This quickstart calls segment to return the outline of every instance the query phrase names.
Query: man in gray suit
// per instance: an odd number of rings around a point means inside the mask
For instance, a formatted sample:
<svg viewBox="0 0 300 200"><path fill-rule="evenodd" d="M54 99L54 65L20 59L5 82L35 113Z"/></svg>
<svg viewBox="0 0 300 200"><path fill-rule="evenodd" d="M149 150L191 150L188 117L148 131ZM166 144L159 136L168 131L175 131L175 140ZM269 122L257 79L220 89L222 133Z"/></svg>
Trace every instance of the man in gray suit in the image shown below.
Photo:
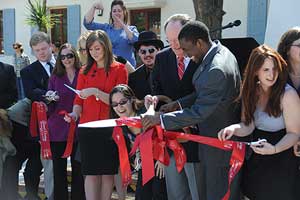
<svg viewBox="0 0 300 200"><path fill-rule="evenodd" d="M212 42L206 24L196 21L186 23L178 36L180 44L186 55L193 58L195 62L200 63L196 71L193 76L193 84L195 88L195 92L182 98L175 102L171 102L168 107L173 109L181 106L182 110L164 114L157 114L154 116L145 116L142 120L145 129L157 124L161 124L166 130L175 130L192 125L197 124L200 135L217 138L218 131L238 120L238 114L233 111L238 110L235 100L239 94L240 80L240 75L236 59L232 53L218 41ZM199 151L201 163L201 179L200 192L201 200L215 200L222 199L228 188L228 179L229 163L231 152L227 152L216 148L199 144ZM234 200L239 199L239 176L236 176L234 181L231 186L231 194L230 199Z"/></svg>

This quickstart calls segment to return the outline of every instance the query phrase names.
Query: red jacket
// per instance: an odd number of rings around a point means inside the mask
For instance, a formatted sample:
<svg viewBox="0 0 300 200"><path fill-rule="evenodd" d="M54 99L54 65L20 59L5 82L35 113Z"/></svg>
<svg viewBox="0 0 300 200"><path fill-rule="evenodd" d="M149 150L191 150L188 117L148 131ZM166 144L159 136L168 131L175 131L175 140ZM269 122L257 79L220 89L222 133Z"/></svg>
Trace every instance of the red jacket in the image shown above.
<svg viewBox="0 0 300 200"><path fill-rule="evenodd" d="M95 87L106 93L110 93L113 87L119 84L128 84L128 74L124 64L119 63L114 61L111 66L107 76L104 68L97 68L95 62L89 71L86 75L83 74L84 66L81 70L78 76L77 85L77 90L81 90L85 88ZM80 123L84 123L86 122L100 120L109 118L109 105L100 100L98 102L95 97L96 96L91 96L86 99L82 99L77 95L74 101L74 105L78 105L82 106L82 112L80 118Z"/></svg>

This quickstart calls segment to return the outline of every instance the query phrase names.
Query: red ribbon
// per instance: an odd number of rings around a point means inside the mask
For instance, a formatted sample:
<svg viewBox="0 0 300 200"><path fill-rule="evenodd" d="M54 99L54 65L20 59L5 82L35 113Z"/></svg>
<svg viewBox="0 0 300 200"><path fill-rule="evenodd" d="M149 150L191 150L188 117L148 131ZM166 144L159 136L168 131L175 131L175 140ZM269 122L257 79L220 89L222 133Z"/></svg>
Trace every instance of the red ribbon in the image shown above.
<svg viewBox="0 0 300 200"><path fill-rule="evenodd" d="M70 125L67 139L67 143L66 148L64 152L64 153L61 158L68 158L71 154L73 149L73 145L75 134L76 123L74 119L73 118L69 116L68 112L64 110L63 110L59 112L59 115L64 115L64 116L66 115L70 117L71 121L70 120Z"/></svg>
<svg viewBox="0 0 300 200"><path fill-rule="evenodd" d="M230 196L230 186L235 176L239 171L243 164L245 155L245 148L246 150L245 144L241 142L231 141L221 141L215 138L208 137L190 134L180 133L176 132L166 131L165 136L170 138L183 139L200 143L215 147L221 149L228 151L232 149L232 153L230 161L230 169L228 175L228 189L225 195L222 199L223 200L228 200Z"/></svg>
<svg viewBox="0 0 300 200"><path fill-rule="evenodd" d="M43 102L36 102L36 101L32 103L31 117L30 122L30 130L32 137L37 137L39 132L40 134L41 153L43 159L51 159L52 157L51 149L50 144L49 132L46 113L47 107Z"/></svg>
<svg viewBox="0 0 300 200"><path fill-rule="evenodd" d="M153 139L155 142L153 146L153 152L155 161L156 160L158 160L165 165L169 165L169 155L167 151L166 147L173 151L177 170L179 173L182 170L186 161L187 160L185 151L183 147L175 138L167 137L166 138L165 131L160 127L162 126L155 126L155 133Z"/></svg>
<svg viewBox="0 0 300 200"><path fill-rule="evenodd" d="M167 143L164 139L164 137L163 132L160 126L156 126L156 137L153 138L153 155L156 160L158 160L165 165L169 165L170 159L169 155L167 151ZM153 131L155 130L151 129L149 130L153 130Z"/></svg>
<svg viewBox="0 0 300 200"><path fill-rule="evenodd" d="M132 149L131 150L130 154L131 156L134 155L138 147L140 149L140 153L142 162L142 179L143 185L145 184L154 177L154 165L153 160L152 145L153 147L152 141L153 129L150 130L142 134L139 134L136 138Z"/></svg>
<svg viewBox="0 0 300 200"><path fill-rule="evenodd" d="M120 168L123 186L127 186L131 181L131 173L127 149L126 144L122 130L122 128L117 126L118 127L114 127L114 128L112 136L114 140L118 147L119 156L120 164Z"/></svg>
<svg viewBox="0 0 300 200"><path fill-rule="evenodd" d="M160 126L149 129L144 133L137 136L133 147L130 153L130 155L134 154L137 148L140 148L141 153L142 165L143 185L153 177L154 177L154 173L153 158L160 161L165 164L169 165L169 156L166 150L166 146L173 150L176 163L177 170L180 171L182 170L186 161L186 155L184 150L181 145L178 143L177 139L182 139L204 144L218 148L227 151L233 150L230 161L230 168L228 176L228 181L229 185L226 193L222 200L228 200L230 196L230 186L235 176L239 171L244 161L245 153L245 144L241 142L231 141L221 141L215 138L208 137L196 135L162 130ZM121 123L118 118L116 121L118 125L124 125L133 126L133 124L137 124L140 128L140 123L135 118L133 122L130 118L123 118Z"/></svg>
<svg viewBox="0 0 300 200"><path fill-rule="evenodd" d="M141 120L139 118L135 118L121 117L123 118L116 119L116 122L118 126L126 125L129 126L137 128L142 128Z"/></svg>

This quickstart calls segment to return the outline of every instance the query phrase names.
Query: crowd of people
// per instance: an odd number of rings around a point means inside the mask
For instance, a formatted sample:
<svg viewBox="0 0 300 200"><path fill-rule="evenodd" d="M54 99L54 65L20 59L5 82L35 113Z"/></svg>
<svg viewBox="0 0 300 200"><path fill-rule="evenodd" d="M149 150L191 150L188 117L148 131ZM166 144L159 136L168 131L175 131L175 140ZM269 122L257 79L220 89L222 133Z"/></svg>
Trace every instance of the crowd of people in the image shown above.
<svg viewBox="0 0 300 200"><path fill-rule="evenodd" d="M252 50L242 78L235 55L219 41L211 39L208 27L203 22L192 20L187 14L176 14L169 17L164 24L164 29L169 46L164 48L164 43L151 31L138 32L136 26L128 24L128 11L122 0L112 0L109 23L98 23L93 21L96 11L105 9L101 2L93 4L84 17L83 23L87 30L78 39L77 48L68 43L56 45L57 49L54 53L49 35L43 32L36 32L31 36L29 44L36 58L33 63L23 51L23 46L19 41L13 44L15 62L13 66L0 62L0 177L0 199L15 200L38 200L40 176L44 172L44 185L45 195L48 200L110 200L115 186L119 199L126 200L127 186L123 184L119 148L115 140L112 127L84 128L77 125L100 120L140 116L147 111L149 105L155 105L155 115L146 114L141 117L142 128L121 126L128 153L132 149L137 137L154 126L159 125L166 130L217 138L221 141L231 140L238 141L261 141L252 144L246 150L245 160L241 170L230 185L228 181L231 152L191 141L180 141L187 158L182 170L178 173L175 153L168 150L170 161L167 166L159 160L153 159L154 177L143 185L143 164L139 148L129 160L132 172L137 172L135 200L213 200L222 199L229 188L231 192L227 199L234 200L250 199L299 200L300 173L299 169L300 145L300 98L300 27L290 28L279 40L277 50L263 44ZM46 121L38 121L40 137L33 134L33 108L46 115ZM25 165L24 176L26 196L22 198L18 192L19 172ZM69 156L71 164L71 192L69 192L67 163ZM50 154L44 155L47 139L49 143ZM136 67L136 55L143 64ZM39 101L38 107L30 106Z"/></svg>

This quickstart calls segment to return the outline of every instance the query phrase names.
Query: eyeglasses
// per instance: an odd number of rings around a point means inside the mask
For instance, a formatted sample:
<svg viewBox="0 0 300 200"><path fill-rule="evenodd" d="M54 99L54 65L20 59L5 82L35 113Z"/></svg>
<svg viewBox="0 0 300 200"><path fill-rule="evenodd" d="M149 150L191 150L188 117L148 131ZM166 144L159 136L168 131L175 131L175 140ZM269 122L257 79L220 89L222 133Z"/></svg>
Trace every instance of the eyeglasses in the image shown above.
<svg viewBox="0 0 300 200"><path fill-rule="evenodd" d="M61 54L61 60L65 60L65 58L69 58L68 59L74 58L74 54L70 53L65 55Z"/></svg>
<svg viewBox="0 0 300 200"><path fill-rule="evenodd" d="M156 50L155 48L151 48L147 49L140 49L139 52L143 55L144 55L148 52L150 54L154 53Z"/></svg>
<svg viewBox="0 0 300 200"><path fill-rule="evenodd" d="M295 46L300 48L300 44L293 44L290 46Z"/></svg>
<svg viewBox="0 0 300 200"><path fill-rule="evenodd" d="M117 107L119 105L125 105L128 101L130 99L125 98L123 99L121 99L119 103L115 102L112 102L111 105L113 107Z"/></svg>
<svg viewBox="0 0 300 200"><path fill-rule="evenodd" d="M79 48L79 50L80 52L85 51L87 50L84 48Z"/></svg>

